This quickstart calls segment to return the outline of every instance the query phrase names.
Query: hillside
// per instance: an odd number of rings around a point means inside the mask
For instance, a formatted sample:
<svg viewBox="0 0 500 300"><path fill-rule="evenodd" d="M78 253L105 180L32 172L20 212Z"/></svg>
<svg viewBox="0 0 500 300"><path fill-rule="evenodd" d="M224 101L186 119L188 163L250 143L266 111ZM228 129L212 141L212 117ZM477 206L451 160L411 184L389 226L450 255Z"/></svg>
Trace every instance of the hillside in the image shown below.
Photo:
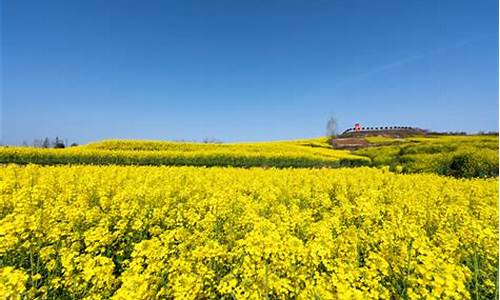
<svg viewBox="0 0 500 300"><path fill-rule="evenodd" d="M475 136L434 136L399 138L369 137L365 139L369 146L351 152L357 155L369 157L372 162L372 166L389 166L391 170L400 171L406 173L416 173L425 172L458 177L493 177L498 176L499 165L498 136L488 136L479 135Z"/></svg>
<svg viewBox="0 0 500 300"><path fill-rule="evenodd" d="M257 167L298 168L327 167L331 168L364 166L387 167L393 171L407 173L434 173L457 177L498 177L498 136L414 136L403 138L371 136L362 138L347 138L330 141L325 137L299 140L245 143L205 143L135 140L107 140L64 149L47 149L23 147L0 147L0 163L11 163L26 164L31 163L48 165L69 164L113 165L149 165L194 166ZM340 145L346 149L334 149Z"/></svg>

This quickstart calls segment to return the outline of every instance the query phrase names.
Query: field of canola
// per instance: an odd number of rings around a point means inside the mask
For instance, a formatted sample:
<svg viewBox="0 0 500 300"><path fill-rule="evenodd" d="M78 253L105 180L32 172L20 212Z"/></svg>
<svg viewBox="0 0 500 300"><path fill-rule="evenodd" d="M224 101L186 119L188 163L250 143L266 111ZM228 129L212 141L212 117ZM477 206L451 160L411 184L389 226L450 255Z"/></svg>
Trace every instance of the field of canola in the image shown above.
<svg viewBox="0 0 500 300"><path fill-rule="evenodd" d="M0 292L5 298L94 299L266 299L494 299L498 293L498 179L457 179L430 174L403 175L366 167L351 169L291 169L116 166L64 166L9 165L0 167Z"/></svg>
<svg viewBox="0 0 500 300"><path fill-rule="evenodd" d="M382 137L370 137L366 139L372 146L352 151L357 155L369 157L373 166L389 166L394 170L398 168L405 173L419 173L424 172L463 178L486 177L498 177L499 171L499 143L498 136L489 136L480 135L476 136L440 136L410 137L403 139L398 139Z"/></svg>
<svg viewBox="0 0 500 300"><path fill-rule="evenodd" d="M32 163L48 165L65 164L120 165L156 165L197 166L270 167L343 167L369 165L370 159L366 157L354 155L348 151L331 149L326 138L319 138L310 140L275 142L227 144L216 144L152 141L133 141L121 140L100 142L82 146L63 149L47 149L23 147L0 147L0 163L12 163L25 164Z"/></svg>

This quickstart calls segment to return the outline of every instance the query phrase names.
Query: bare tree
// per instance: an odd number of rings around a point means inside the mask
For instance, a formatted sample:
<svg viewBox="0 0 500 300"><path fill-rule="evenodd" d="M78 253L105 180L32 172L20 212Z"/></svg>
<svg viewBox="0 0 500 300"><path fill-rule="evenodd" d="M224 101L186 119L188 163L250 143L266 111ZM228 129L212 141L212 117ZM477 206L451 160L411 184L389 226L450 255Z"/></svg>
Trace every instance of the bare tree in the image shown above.
<svg viewBox="0 0 500 300"><path fill-rule="evenodd" d="M211 138L207 137L202 140L202 143L211 144L222 144L222 141L212 137Z"/></svg>
<svg viewBox="0 0 500 300"><path fill-rule="evenodd" d="M51 145L50 141L48 137L47 137L43 140L42 144L42 148L50 148L50 144Z"/></svg>
<svg viewBox="0 0 500 300"><path fill-rule="evenodd" d="M43 141L40 139L34 139L32 145L32 146L37 148L41 148L42 146Z"/></svg>
<svg viewBox="0 0 500 300"><path fill-rule="evenodd" d="M328 121L326 127L326 132L327 136L333 138L336 136L338 127L337 118L336 119L333 115Z"/></svg>

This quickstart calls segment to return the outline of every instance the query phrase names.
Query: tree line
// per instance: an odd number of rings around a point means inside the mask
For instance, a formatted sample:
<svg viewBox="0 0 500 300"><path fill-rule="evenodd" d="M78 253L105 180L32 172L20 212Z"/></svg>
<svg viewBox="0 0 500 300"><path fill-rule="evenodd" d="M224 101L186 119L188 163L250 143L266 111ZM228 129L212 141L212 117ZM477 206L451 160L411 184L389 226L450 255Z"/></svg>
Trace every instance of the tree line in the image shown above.
<svg viewBox="0 0 500 300"><path fill-rule="evenodd" d="M78 144L74 142L70 144L69 143L67 139L61 139L57 135L55 139L51 139L48 137L43 138L39 139L34 139L30 146L25 140L22 145L23 146L27 147L31 146L37 148L62 148L78 146Z"/></svg>

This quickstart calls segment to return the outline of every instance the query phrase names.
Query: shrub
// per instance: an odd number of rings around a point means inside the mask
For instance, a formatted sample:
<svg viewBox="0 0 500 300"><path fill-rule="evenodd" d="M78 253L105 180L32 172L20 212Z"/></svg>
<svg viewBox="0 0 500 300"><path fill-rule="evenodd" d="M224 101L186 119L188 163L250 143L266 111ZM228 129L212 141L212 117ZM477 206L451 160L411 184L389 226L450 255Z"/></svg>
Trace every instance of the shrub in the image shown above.
<svg viewBox="0 0 500 300"><path fill-rule="evenodd" d="M471 178L474 177L485 177L498 176L498 154L496 156L490 151L486 150L480 151L478 150L474 152L465 152L454 154L448 159L444 160L437 170L437 173L457 177Z"/></svg>

